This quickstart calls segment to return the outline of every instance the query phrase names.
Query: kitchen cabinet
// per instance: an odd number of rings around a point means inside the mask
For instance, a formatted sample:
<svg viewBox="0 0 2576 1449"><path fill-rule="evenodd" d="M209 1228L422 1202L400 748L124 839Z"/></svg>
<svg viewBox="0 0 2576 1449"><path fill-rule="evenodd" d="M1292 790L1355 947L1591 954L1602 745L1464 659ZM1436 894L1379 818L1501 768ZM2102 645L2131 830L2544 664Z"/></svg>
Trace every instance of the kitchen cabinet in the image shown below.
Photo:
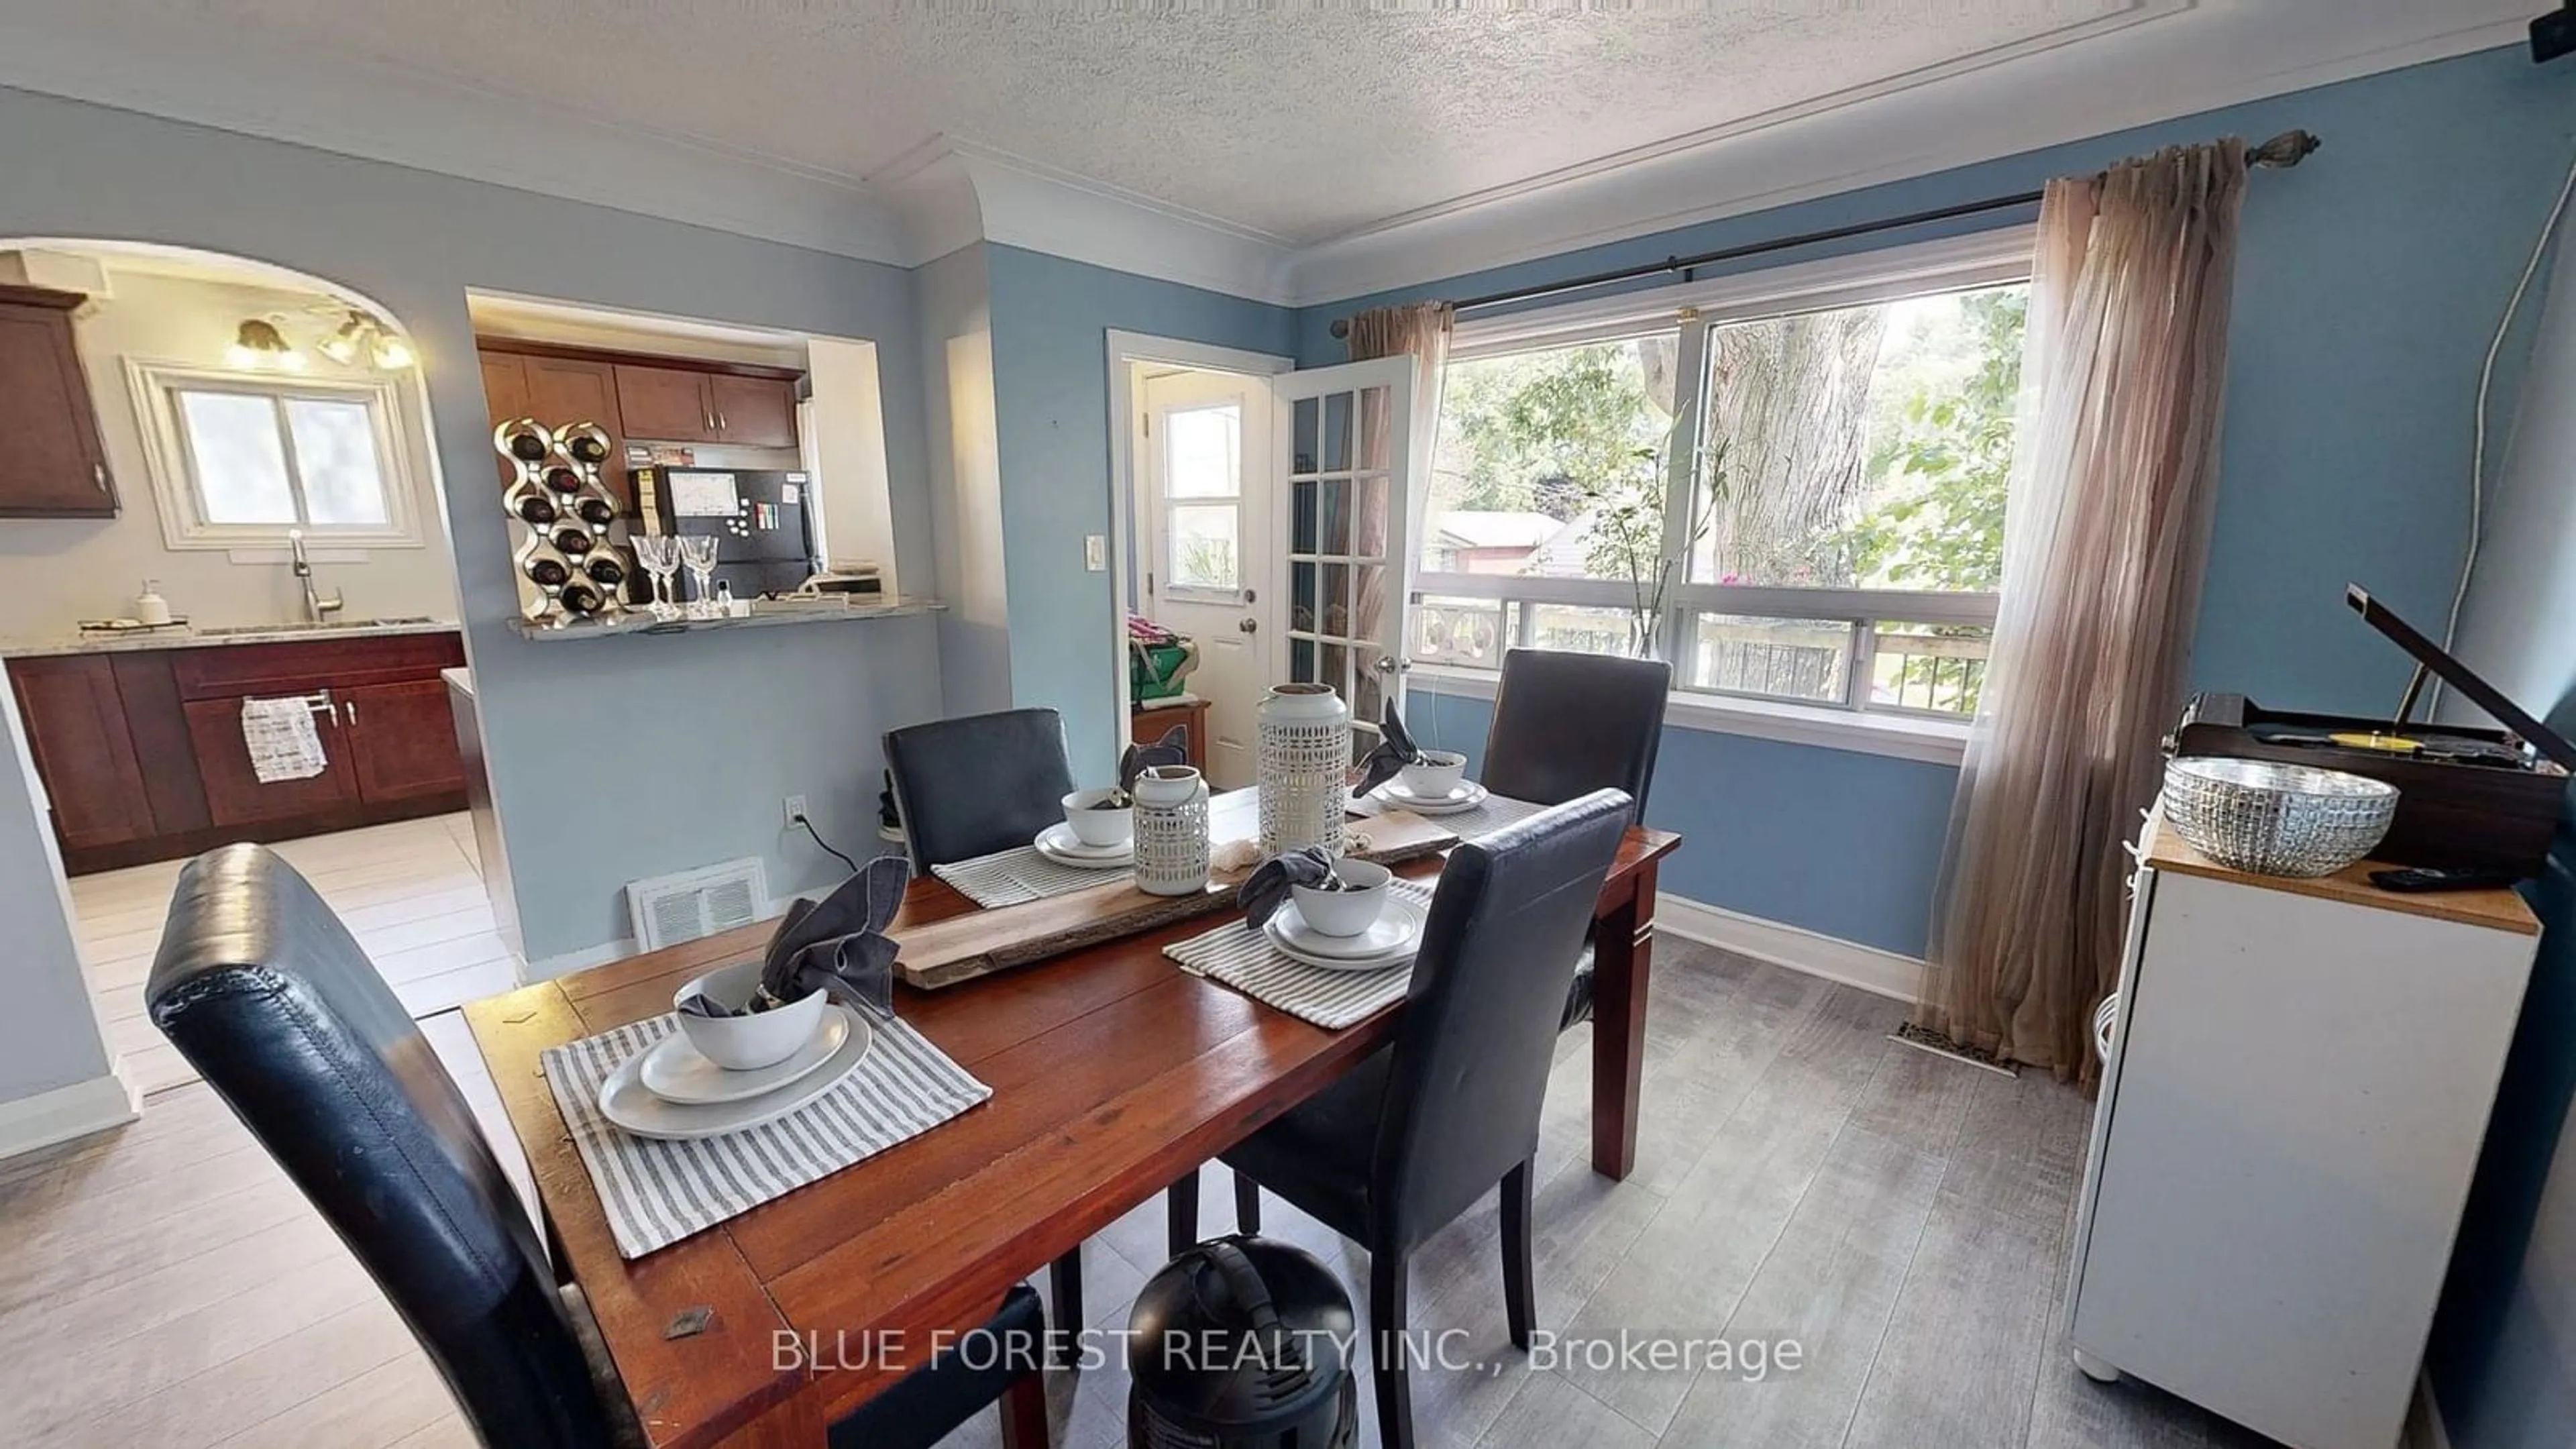
<svg viewBox="0 0 2576 1449"><path fill-rule="evenodd" d="M58 838L66 850L113 846L150 837L154 829L141 769L128 728L110 659L102 656L68 656L21 661L9 670L31 752L52 806Z"/></svg>
<svg viewBox="0 0 2576 1449"><path fill-rule="evenodd" d="M464 768L439 671L462 664L461 639L451 632L353 639L329 638L20 658L7 663L67 869L77 874L184 857L236 840L273 841L465 808ZM251 767L239 720L244 698L308 698L329 767L313 779L262 784Z"/></svg>
<svg viewBox="0 0 2576 1449"><path fill-rule="evenodd" d="M311 705L327 764L321 773L308 779L262 782L255 773L243 738L241 698L189 701L183 707L212 820L217 827L236 827L328 815L358 802L359 796L347 735L334 699L326 692L316 692Z"/></svg>
<svg viewBox="0 0 2576 1449"><path fill-rule="evenodd" d="M797 445L794 384L778 378L712 374L709 379L710 394L720 442L741 446L792 448Z"/></svg>
<svg viewBox="0 0 2576 1449"><path fill-rule="evenodd" d="M97 417L74 337L73 310L85 300L80 294L0 283L0 436L7 444L5 460L0 460L0 517L114 517L118 511L117 494L107 468Z"/></svg>
<svg viewBox="0 0 2576 1449"><path fill-rule="evenodd" d="M646 440L782 448L797 446L794 382L786 377L627 364L615 367L619 407L629 435Z"/></svg>
<svg viewBox="0 0 2576 1449"><path fill-rule="evenodd" d="M480 355L492 425L529 416L552 429L583 422L595 423L609 433L609 458L599 467L602 484L617 501L620 514L633 515L635 508L624 455L625 434L613 366L586 359L509 352L486 347ZM504 484L515 481L515 468L495 453L496 466Z"/></svg>
<svg viewBox="0 0 2576 1449"><path fill-rule="evenodd" d="M370 804L392 803L424 796L450 795L465 790L466 781L445 683L437 678L357 687L340 696L342 720L351 747L347 752L360 798Z"/></svg>

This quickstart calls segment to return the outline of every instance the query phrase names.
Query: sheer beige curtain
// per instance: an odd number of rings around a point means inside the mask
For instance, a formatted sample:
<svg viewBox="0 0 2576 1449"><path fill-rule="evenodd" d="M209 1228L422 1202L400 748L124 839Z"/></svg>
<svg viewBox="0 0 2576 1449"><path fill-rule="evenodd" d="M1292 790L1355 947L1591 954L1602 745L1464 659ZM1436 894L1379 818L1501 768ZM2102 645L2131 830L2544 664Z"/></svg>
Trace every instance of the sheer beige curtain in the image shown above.
<svg viewBox="0 0 2576 1449"><path fill-rule="evenodd" d="M1408 537L1419 543L1426 503L1442 373L1454 325L1454 308L1446 302L1366 310L1350 319L1347 337L1348 359L1354 362L1410 354L1416 367L1409 453ZM1390 582L1403 579L1405 560L1389 559L1385 568L1358 570L1351 638L1374 638L1386 606ZM1355 551L1363 555L1383 555L1388 537L1388 491L1384 481L1363 482L1354 501ZM1361 395L1359 456L1362 469L1386 470L1391 464L1391 434L1384 413L1388 401L1382 392L1370 391ZM1373 722L1379 709L1374 700L1361 700L1354 707ZM1375 688L1375 680L1363 674L1363 690Z"/></svg>
<svg viewBox="0 0 2576 1449"><path fill-rule="evenodd" d="M2042 204L2024 373L2029 392L2010 489L2002 602L1989 672L1950 824L1920 1023L1962 1044L2069 1077L2092 1070L2084 1045L2089 1012L2115 984L2124 921L2125 841L2158 787L2161 738L2179 709L2213 509L2234 259L2246 172L2245 146L2235 139L2128 162L2099 176L2052 181Z"/></svg>

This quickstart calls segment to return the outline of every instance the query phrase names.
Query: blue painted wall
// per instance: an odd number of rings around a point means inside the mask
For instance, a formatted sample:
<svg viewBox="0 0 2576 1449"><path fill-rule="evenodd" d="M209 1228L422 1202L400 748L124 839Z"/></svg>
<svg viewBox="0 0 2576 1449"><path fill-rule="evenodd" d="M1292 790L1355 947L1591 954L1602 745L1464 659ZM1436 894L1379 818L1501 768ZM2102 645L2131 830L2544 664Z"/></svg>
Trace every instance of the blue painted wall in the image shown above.
<svg viewBox="0 0 2576 1449"><path fill-rule="evenodd" d="M2564 821L2548 872L2527 894L2544 924L2543 940L2498 1099L2429 1358L2449 1437L2461 1449L2557 1449L2576 1436L2576 1151L2569 1150L2570 1097L2576 1097L2576 828ZM2504 460L2482 557L2457 644L2464 659L2510 697L2546 717L2562 733L2576 734L2576 406L2576 289L2562 272L2552 284Z"/></svg>
<svg viewBox="0 0 2576 1449"><path fill-rule="evenodd" d="M2219 509L2191 674L2196 687L2232 689L2276 706L2354 712L2389 707L2406 681L2408 662L2342 608L2343 584L2361 580L2400 612L2431 623L2446 609L2465 534L2465 487L2475 378L2490 336L2576 143L2576 78L2508 48L2426 65L1883 186L1299 312L1299 359L1312 366L1343 359L1329 322L1367 305L1479 293L2018 192L2164 145L2235 133L2256 141L2297 126L2320 133L2327 147L2295 171L2258 174L2247 205L2233 323ZM1669 874L1673 888L1702 900L1917 955L1944 829L1949 770L1675 729L1667 734L1653 814L1691 838ZM1770 265L1971 231L1991 218L1766 257ZM2516 341L2499 376L2499 398L2514 397L2527 344ZM1865 786L1887 792L1887 808L1846 814Z"/></svg>
<svg viewBox="0 0 2576 1449"><path fill-rule="evenodd" d="M913 289L903 270L507 188L0 87L0 237L91 237L196 246L277 263L353 288L389 306L420 349L493 790L504 829L527 957L538 960L608 945L627 934L623 881L741 855L762 857L774 892L809 888L838 877L838 864L781 826L780 797L807 792L822 830L846 845L873 832L881 730L941 713L936 625L927 617L749 633L535 645L511 628L517 597L504 513L494 503L487 414L465 301L469 287L878 341L883 348L883 408L900 569L907 579L933 577Z"/></svg>
<svg viewBox="0 0 2576 1449"><path fill-rule="evenodd" d="M1947 766L1679 727L1667 729L1648 803L1647 824L1685 833L1685 846L1662 868L1661 889L1690 899L1907 955L1920 955L1957 771ZM1440 692L1418 679L1407 695L1407 722L1423 745L1468 753L1472 774L1479 771L1492 708L1484 699Z"/></svg>
<svg viewBox="0 0 2576 1449"><path fill-rule="evenodd" d="M1288 309L1001 245L986 246L1007 576L1011 688L1015 703L1052 705L1063 711L1078 782L1104 784L1115 769L1116 720L1126 701L1109 662L1118 609L1109 574L1085 572L1082 538L1110 532L1112 499L1105 334L1121 330L1286 356L1294 349L1296 315Z"/></svg>

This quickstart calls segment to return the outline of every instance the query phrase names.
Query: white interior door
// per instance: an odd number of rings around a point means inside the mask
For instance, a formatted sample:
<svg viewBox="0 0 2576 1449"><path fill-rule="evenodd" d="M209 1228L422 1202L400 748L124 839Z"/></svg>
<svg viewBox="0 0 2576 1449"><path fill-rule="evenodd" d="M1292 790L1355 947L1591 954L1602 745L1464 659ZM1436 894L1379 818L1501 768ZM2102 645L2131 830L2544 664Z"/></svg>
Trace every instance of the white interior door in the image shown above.
<svg viewBox="0 0 2576 1449"><path fill-rule="evenodd" d="M1376 745L1385 703L1401 702L1412 566L1411 517L1415 492L1411 441L1416 363L1407 356L1286 373L1269 380L1274 396L1272 454L1279 484L1275 503L1277 583L1288 610L1272 659L1278 680L1331 684L1353 709L1355 760Z"/></svg>
<svg viewBox="0 0 2576 1449"><path fill-rule="evenodd" d="M1141 501L1145 615L1195 640L1200 663L1186 681L1187 691L1208 701L1207 772L1212 785L1230 789L1254 784L1254 713L1271 679L1267 640L1277 599L1268 579L1272 512L1269 459L1272 413L1268 379L1237 374L1190 370L1149 376L1142 385L1144 496ZM1135 732L1141 740L1160 734L1148 715Z"/></svg>

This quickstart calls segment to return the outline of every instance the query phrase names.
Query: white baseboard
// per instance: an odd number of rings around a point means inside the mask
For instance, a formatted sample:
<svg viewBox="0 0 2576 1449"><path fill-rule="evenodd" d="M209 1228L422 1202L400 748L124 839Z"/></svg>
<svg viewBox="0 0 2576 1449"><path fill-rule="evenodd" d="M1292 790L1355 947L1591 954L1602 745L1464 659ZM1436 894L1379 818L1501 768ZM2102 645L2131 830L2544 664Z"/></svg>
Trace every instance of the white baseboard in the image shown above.
<svg viewBox="0 0 2576 1449"><path fill-rule="evenodd" d="M134 1121L141 1113L141 1097L122 1074L120 1063L105 1075L0 1105L0 1161Z"/></svg>
<svg viewBox="0 0 2576 1449"><path fill-rule="evenodd" d="M1912 1004L1921 998L1925 967L1919 959L1665 893L1658 898L1654 920L1659 931Z"/></svg>
<svg viewBox="0 0 2576 1449"><path fill-rule="evenodd" d="M2435 1396L2428 1370L2420 1373L2416 1394L2410 1409L2404 1443L2411 1449L2451 1449L2451 1443Z"/></svg>

